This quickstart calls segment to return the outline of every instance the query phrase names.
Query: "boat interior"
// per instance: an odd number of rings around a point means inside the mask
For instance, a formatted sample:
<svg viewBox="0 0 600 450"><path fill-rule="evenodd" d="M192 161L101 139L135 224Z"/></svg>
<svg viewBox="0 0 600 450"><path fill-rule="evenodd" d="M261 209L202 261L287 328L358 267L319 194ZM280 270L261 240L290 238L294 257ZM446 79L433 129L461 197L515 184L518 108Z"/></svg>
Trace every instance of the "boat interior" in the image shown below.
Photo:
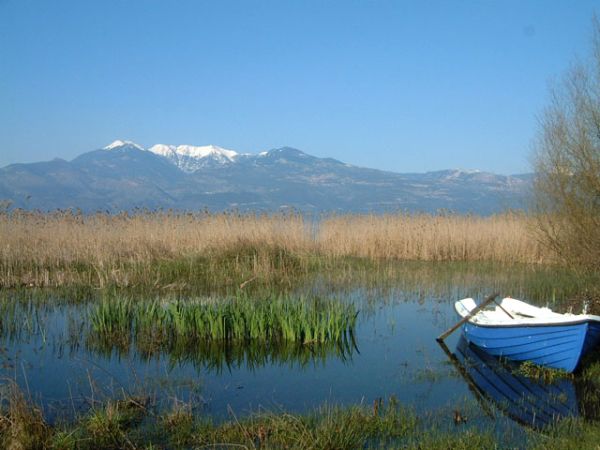
<svg viewBox="0 0 600 450"><path fill-rule="evenodd" d="M555 324L570 323L584 321L596 321L600 322L600 316L581 314L575 314L567 313L563 314L557 313L546 307L537 307L516 299L507 297L496 302L486 309L482 310L469 319L470 322L482 325L513 325L520 324L524 325L529 324ZM459 315L466 318L477 305L473 298L467 298L456 302L455 308Z"/></svg>

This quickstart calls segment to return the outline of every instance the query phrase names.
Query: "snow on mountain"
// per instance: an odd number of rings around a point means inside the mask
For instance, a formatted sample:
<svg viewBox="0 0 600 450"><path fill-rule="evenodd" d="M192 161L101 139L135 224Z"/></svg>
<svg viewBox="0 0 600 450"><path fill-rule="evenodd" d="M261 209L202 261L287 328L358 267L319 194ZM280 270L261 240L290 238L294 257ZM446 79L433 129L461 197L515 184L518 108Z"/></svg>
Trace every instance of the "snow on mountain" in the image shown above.
<svg viewBox="0 0 600 450"><path fill-rule="evenodd" d="M158 144L147 149L150 151L157 154L168 157L174 154L195 158L215 157L230 160L228 161L233 161L238 154L237 152L213 145L200 146L184 145L175 146L171 145Z"/></svg>
<svg viewBox="0 0 600 450"><path fill-rule="evenodd" d="M203 167L214 165L226 165L234 162L239 155L237 152L213 145L200 146L184 145L174 145L156 144L148 149L148 151L167 158L182 170L189 173L193 172Z"/></svg>
<svg viewBox="0 0 600 450"><path fill-rule="evenodd" d="M125 140L116 140L102 149L107 150L117 150L131 148L150 152L164 157L184 172L191 173L196 171L201 168L227 165L233 163L241 154L234 151L213 145L200 146L186 145L173 145L157 144L147 149L134 142Z"/></svg>
<svg viewBox="0 0 600 450"><path fill-rule="evenodd" d="M129 146L134 147L140 150L144 150L144 148L138 144L134 142L125 140L126 141L120 140L116 140L102 149L107 150L111 150L126 146Z"/></svg>
<svg viewBox="0 0 600 450"><path fill-rule="evenodd" d="M480 174L482 173L480 170L476 169L468 169L456 168L458 169L453 169L445 171L441 171L446 174L445 179L449 180L462 178L465 176Z"/></svg>

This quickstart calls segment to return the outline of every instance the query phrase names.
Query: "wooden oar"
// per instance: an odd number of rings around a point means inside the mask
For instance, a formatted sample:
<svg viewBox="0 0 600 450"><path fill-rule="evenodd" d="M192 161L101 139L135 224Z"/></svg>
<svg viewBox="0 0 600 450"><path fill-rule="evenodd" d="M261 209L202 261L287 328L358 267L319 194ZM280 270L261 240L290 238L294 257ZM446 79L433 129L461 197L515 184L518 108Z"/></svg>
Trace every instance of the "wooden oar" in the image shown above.
<svg viewBox="0 0 600 450"><path fill-rule="evenodd" d="M507 311L502 305L495 300L494 299L494 303L505 313L512 319L514 319L514 316Z"/></svg>
<svg viewBox="0 0 600 450"><path fill-rule="evenodd" d="M467 316L463 318L457 323L449 329L436 338L437 342L442 342L451 334L457 329L489 304L495 301L495 299L500 293L495 293L485 298L483 302L471 310Z"/></svg>

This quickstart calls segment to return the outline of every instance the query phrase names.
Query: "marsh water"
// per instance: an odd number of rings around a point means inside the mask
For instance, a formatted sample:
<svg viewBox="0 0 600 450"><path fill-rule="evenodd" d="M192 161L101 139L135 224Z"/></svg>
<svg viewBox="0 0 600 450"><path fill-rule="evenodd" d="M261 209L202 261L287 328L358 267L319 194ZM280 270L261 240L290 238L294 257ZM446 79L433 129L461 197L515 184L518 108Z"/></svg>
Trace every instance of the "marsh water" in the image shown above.
<svg viewBox="0 0 600 450"><path fill-rule="evenodd" d="M148 352L136 345L122 346L101 345L85 336L86 320L93 302L45 301L18 301L4 313L1 347L2 379L15 381L26 395L41 405L49 420L72 416L100 401L124 395L138 395L151 398L156 404L169 406L180 401L190 405L196 413L208 415L217 420L264 410L302 412L309 411L326 403L340 405L365 404L394 399L422 414L437 410L450 411L445 418L452 425L452 412L470 416L471 422L510 419L509 423L537 426L541 415L546 420L589 412L581 403L581 390L575 381L566 380L549 388L542 381L513 380L509 370L468 354L457 331L446 340L447 349L440 347L434 338L458 321L452 303L464 296L482 297L497 287L485 279L474 285L472 277L460 277L460 281L446 283L443 289L435 288L423 281L423 285L387 281L385 288L375 283L351 283L333 286L320 276L294 287L296 293L326 296L354 304L359 311L352 343L346 346L284 346L268 347L264 344L235 347L219 345ZM526 412L498 400L498 387L481 382L481 373L503 381L509 391L518 383L528 395L516 401L527 405ZM535 391L551 392L551 404L538 404L530 398Z"/></svg>

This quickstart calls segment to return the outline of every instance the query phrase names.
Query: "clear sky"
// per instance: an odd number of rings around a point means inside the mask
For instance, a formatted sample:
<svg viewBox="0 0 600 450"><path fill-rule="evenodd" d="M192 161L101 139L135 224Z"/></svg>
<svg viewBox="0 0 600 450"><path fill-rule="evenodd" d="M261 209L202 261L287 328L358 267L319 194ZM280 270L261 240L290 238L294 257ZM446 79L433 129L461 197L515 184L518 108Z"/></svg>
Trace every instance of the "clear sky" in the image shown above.
<svg viewBox="0 0 600 450"><path fill-rule="evenodd" d="M332 157L358 165L402 172L457 168L475 168L502 173L529 172L529 155L539 113L547 100L548 82L561 76L577 55L584 56L589 48L592 14L600 9L600 1L526 1L326 1L250 1L0 0L0 166L15 162L30 162L58 157L69 159L119 139L130 139L146 147L156 143L205 145L213 144L243 152L256 152L288 145L317 156Z"/></svg>

